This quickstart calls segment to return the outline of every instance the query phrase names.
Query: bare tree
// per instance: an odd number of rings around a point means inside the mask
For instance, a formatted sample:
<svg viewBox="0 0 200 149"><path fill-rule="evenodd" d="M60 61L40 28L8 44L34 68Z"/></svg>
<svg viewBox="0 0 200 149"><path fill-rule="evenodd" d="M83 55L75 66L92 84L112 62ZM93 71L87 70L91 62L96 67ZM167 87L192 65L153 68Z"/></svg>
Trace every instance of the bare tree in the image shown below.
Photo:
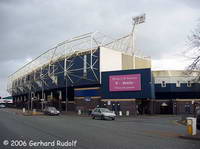
<svg viewBox="0 0 200 149"><path fill-rule="evenodd" d="M196 70L200 70L200 23L199 23L196 28L196 29L193 30L191 34L191 35L188 36L188 51L190 52L188 52L192 60L192 62L188 67L189 72Z"/></svg>
<svg viewBox="0 0 200 149"><path fill-rule="evenodd" d="M188 37L187 43L187 47L185 53L184 51L184 56L190 61L191 61L190 65L186 68L185 74L189 76L190 76L195 73L195 75L196 77L190 81L197 82L199 82L200 80L200 19L199 22L196 27L191 33Z"/></svg>

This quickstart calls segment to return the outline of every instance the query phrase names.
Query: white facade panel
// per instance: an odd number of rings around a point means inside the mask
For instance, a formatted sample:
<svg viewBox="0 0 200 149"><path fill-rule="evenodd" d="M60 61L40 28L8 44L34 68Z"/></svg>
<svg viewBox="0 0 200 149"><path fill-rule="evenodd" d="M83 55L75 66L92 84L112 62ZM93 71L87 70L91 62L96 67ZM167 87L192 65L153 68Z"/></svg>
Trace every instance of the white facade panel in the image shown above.
<svg viewBox="0 0 200 149"><path fill-rule="evenodd" d="M100 47L100 72L109 71L122 70L122 53L118 51L113 50L108 48L102 47Z"/></svg>
<svg viewBox="0 0 200 149"><path fill-rule="evenodd" d="M187 76L186 71L182 70L183 71L178 70L180 71L171 70L173 71L165 70L167 71L154 71L153 73L155 81L155 84L161 84L164 80L167 84L168 83L172 84L173 83L177 84L178 82L178 84L191 82L192 83L193 83L196 77L196 74L194 73L190 75L188 75Z"/></svg>

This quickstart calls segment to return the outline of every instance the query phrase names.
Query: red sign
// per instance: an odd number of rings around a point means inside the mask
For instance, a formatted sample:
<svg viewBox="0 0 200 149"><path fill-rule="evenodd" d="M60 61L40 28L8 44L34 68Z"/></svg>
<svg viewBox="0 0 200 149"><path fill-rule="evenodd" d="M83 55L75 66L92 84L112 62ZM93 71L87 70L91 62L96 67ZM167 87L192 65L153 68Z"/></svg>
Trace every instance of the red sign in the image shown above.
<svg viewBox="0 0 200 149"><path fill-rule="evenodd" d="M109 91L140 91L141 89L141 74L129 74L127 75L115 75L109 76Z"/></svg>

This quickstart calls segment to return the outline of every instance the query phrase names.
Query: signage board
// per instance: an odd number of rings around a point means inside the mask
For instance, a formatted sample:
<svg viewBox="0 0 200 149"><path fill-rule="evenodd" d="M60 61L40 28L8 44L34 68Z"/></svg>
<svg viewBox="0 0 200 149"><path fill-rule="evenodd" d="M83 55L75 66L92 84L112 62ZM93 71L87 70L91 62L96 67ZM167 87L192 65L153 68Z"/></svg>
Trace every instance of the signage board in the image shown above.
<svg viewBox="0 0 200 149"><path fill-rule="evenodd" d="M141 91L141 74L129 74L125 75L113 75L109 76L109 90L110 92L127 91Z"/></svg>
<svg viewBox="0 0 200 149"><path fill-rule="evenodd" d="M0 103L13 103L13 99L0 99Z"/></svg>

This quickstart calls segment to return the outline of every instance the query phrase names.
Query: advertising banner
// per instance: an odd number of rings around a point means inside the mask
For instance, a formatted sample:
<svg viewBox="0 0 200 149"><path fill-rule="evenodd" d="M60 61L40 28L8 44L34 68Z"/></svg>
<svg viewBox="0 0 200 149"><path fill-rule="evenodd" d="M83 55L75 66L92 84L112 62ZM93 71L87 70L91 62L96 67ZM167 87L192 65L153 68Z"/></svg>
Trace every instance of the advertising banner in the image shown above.
<svg viewBox="0 0 200 149"><path fill-rule="evenodd" d="M109 90L110 92L125 91L140 91L141 89L141 74L128 74L126 75L113 75L109 76Z"/></svg>
<svg viewBox="0 0 200 149"><path fill-rule="evenodd" d="M13 99L0 99L0 103L13 103Z"/></svg>

